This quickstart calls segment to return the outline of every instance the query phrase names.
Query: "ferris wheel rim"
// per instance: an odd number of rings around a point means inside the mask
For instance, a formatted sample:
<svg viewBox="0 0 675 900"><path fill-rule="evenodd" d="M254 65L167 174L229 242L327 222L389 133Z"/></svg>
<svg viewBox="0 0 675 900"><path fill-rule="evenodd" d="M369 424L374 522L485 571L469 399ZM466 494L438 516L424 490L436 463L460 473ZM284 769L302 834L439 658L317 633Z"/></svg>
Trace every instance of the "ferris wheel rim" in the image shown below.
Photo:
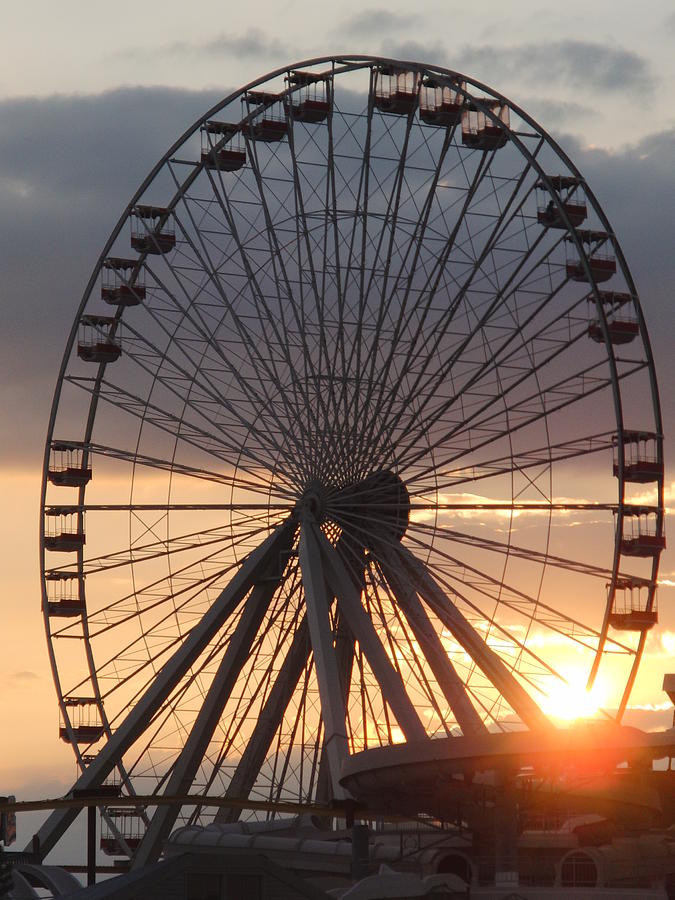
<svg viewBox="0 0 675 900"><path fill-rule="evenodd" d="M230 95L210 110L193 125L170 149L152 171L127 207L112 234L102 254L92 275L73 326L57 383L57 387L51 415L45 454L45 462L43 470L43 485L41 505L44 511L46 507L47 473L49 461L49 455L53 441L54 426L59 400L59 394L67 366L69 357L75 342L77 331L77 324L84 310L91 295L103 261L108 255L134 207L157 175L170 160L176 150L204 124L208 119L247 91L293 69L303 66L317 65L326 62L342 62L355 68L362 68L390 63L407 66L414 66L417 71L428 69L445 74L449 77L461 78L479 89L485 89L494 97L500 98L506 102L512 110L516 111L526 120L536 127L542 138L547 141L558 155L566 160L563 153L557 149L557 145L548 137L541 127L509 101L492 89L470 79L449 70L442 70L438 67L428 67L422 64L409 64L404 61L398 61L377 57L321 57L313 60L309 60L290 66L285 66L254 81ZM641 337L643 341L643 346L648 357L647 366L651 377L653 374L653 361L639 303L635 294L636 301L635 305L641 320ZM91 428L96 414L99 397L99 393L94 393L92 397L84 444L88 444L91 438ZM634 292L634 286L617 242L609 227L607 227L621 267L632 291ZM44 515L41 521L41 568L43 575L47 571L44 558ZM185 188L181 185L168 209L173 210L181 201L185 193ZM618 531L615 540L615 559L612 578L616 582L620 553L616 550L619 540ZM621 480L617 508L619 519L622 514L624 501L623 496L623 483ZM660 412L658 408L658 392L653 390L652 395L657 420L660 424ZM104 706L101 693L96 682L96 697L100 710L104 715ZM43 609L47 620L47 604L43 578ZM605 224L609 226L598 204L596 212ZM84 487L80 492L79 504L84 510ZM613 388L618 391L618 377L615 373L612 379ZM591 200L591 204L596 208L596 202L588 190L587 194ZM578 250L584 250L574 231ZM63 692L58 690L62 705L65 698ZM623 429L621 426L618 431L620 442L622 439ZM636 655L637 663L642 651L642 646ZM118 318L122 318L121 306L118 310ZM592 280L592 288L597 293L597 287ZM569 168L576 172L574 167L569 161ZM525 155L522 143L520 149L522 155ZM108 724L108 737L112 733ZM92 671L92 680L96 672ZM139 429L139 445L141 431ZM76 753L78 749L74 741ZM540 174L546 174L540 169ZM660 488L662 494L662 482ZM584 180L584 189L586 185Z"/></svg>

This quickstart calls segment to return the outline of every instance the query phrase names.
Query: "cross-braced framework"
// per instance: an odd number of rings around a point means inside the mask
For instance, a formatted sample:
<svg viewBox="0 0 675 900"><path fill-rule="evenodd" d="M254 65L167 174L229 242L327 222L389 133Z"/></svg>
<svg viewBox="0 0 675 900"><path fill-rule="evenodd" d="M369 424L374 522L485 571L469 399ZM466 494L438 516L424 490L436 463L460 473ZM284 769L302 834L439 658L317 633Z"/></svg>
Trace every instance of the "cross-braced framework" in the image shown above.
<svg viewBox="0 0 675 900"><path fill-rule="evenodd" d="M80 790L116 780L124 794L214 794L271 801L325 801L346 796L339 777L344 758L362 749L441 736L551 727L544 707L552 685L568 678L570 658L592 683L612 681L611 714L621 719L656 612L655 583L664 536L662 431L653 363L638 297L614 233L580 172L532 118L496 92L457 73L388 59L345 57L313 60L272 73L228 97L178 139L134 196L100 255L77 314L59 375L45 455L41 544L44 618L61 712L60 736L76 750ZM144 805L130 830L110 810L106 840L141 863L155 857L174 823L207 819L203 809ZM39 833L47 853L75 814L57 810ZM221 809L217 821L233 821L240 813Z"/></svg>

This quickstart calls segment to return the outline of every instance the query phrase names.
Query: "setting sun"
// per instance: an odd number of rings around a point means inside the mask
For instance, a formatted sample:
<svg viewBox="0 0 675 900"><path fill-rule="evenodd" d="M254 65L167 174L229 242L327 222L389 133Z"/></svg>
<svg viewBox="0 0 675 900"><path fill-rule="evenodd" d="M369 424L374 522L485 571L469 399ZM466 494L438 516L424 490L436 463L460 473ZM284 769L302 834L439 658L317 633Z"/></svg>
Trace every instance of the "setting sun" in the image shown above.
<svg viewBox="0 0 675 900"><path fill-rule="evenodd" d="M602 707L606 705L608 692L598 680L590 691L586 689L586 675L579 670L566 675L567 682L557 681L550 686L546 696L541 698L540 705L544 712L553 718L567 721L594 717Z"/></svg>

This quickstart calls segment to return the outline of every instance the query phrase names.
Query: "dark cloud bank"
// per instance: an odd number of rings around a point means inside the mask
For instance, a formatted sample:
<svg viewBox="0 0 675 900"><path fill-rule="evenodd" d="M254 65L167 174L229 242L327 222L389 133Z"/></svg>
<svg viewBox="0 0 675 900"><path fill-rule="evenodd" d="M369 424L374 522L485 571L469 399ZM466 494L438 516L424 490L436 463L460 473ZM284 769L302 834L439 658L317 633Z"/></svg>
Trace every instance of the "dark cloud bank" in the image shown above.
<svg viewBox="0 0 675 900"><path fill-rule="evenodd" d="M458 65L466 72L490 69L492 83L497 84L504 79L514 79L533 84L560 84L575 88L583 88L585 94L595 90L605 92L629 92L650 93L656 85L648 61L633 51L596 42L577 40L562 40L539 43L527 43L512 47L492 46L465 47L459 52Z"/></svg>
<svg viewBox="0 0 675 900"><path fill-rule="evenodd" d="M0 249L3 277L1 346L4 420L11 423L3 457L39 459L53 386L71 322L92 268L112 227L143 178L181 132L220 98L213 92L191 92L167 89L129 88L96 95L6 101L0 104ZM667 386L675 374L671 348L674 319L671 288L675 280L674 239L675 201L671 185L675 162L675 129L658 133L618 152L583 149L575 138L561 138L561 144L586 177L617 232L641 294L657 360L667 423L675 420Z"/></svg>

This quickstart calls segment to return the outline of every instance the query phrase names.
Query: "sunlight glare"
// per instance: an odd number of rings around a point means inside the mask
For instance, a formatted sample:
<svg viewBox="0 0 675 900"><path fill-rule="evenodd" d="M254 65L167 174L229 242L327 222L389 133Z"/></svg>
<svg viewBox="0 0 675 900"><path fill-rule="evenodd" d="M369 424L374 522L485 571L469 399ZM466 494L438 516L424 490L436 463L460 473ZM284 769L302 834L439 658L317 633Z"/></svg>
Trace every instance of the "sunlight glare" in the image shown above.
<svg viewBox="0 0 675 900"><path fill-rule="evenodd" d="M607 691L598 679L590 691L586 690L586 673L579 671L575 671L566 675L567 683L558 680L551 685L546 696L540 700L540 706L545 713L553 718L568 721L586 718L593 718L606 703Z"/></svg>

